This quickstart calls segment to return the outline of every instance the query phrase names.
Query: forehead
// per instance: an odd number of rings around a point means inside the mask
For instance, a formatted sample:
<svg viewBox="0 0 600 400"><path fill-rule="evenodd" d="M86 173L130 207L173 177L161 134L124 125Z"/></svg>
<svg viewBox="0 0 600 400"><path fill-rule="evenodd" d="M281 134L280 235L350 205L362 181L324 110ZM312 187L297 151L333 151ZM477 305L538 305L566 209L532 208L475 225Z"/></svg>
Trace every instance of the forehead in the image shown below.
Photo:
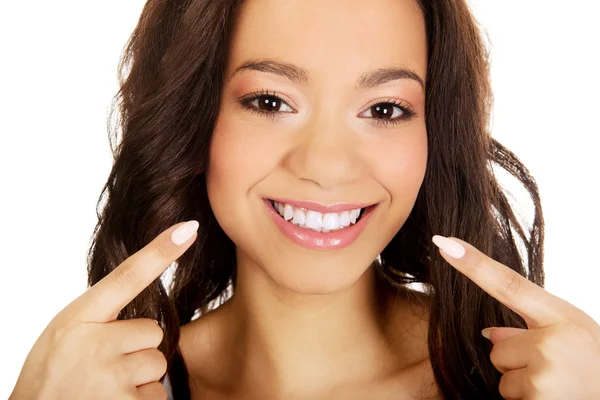
<svg viewBox="0 0 600 400"><path fill-rule="evenodd" d="M326 79L354 80L365 71L385 67L403 67L416 72L424 81L427 64L427 47L424 20L420 9L414 0L246 0L238 15L231 43L227 75L249 59L275 59L300 66L307 71L310 83Z"/></svg>

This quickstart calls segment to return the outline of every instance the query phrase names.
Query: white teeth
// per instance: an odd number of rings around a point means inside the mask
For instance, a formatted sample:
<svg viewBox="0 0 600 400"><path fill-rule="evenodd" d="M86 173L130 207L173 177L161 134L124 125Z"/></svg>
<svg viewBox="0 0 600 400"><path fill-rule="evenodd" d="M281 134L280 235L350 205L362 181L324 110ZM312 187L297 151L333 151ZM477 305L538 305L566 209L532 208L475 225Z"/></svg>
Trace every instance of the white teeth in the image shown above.
<svg viewBox="0 0 600 400"><path fill-rule="evenodd" d="M318 232L322 231L321 230L323 217L321 213L310 210L309 209L306 213L306 215L305 226Z"/></svg>
<svg viewBox="0 0 600 400"><path fill-rule="evenodd" d="M349 214L349 218L351 223L355 223L357 218L357 214L356 209L352 209Z"/></svg>
<svg viewBox="0 0 600 400"><path fill-rule="evenodd" d="M289 204L284 204L273 201L274 208L285 220L290 222L295 225L313 230L319 232L329 232L345 228L355 224L362 211L360 208L348 211L344 211L340 213L328 213L324 214L311 210L307 210L303 208L297 208Z"/></svg>
<svg viewBox="0 0 600 400"><path fill-rule="evenodd" d="M345 212L340 213L340 217L339 222L340 226L345 227L349 226L351 222L350 215L351 214L347 211L343 211ZM352 223L356 222L356 219L354 219L354 221Z"/></svg>
<svg viewBox="0 0 600 400"><path fill-rule="evenodd" d="M287 204L283 207L278 203L275 204L279 204L279 209L280 209L279 213L284 217L284 219L289 221L289 220L293 218L294 212L293 208L291 205ZM283 212L281 211L283 208Z"/></svg>
<svg viewBox="0 0 600 400"><path fill-rule="evenodd" d="M340 222L340 215L337 213L328 213L323 216L323 222L322 227L328 230L336 229L341 225Z"/></svg>
<svg viewBox="0 0 600 400"><path fill-rule="evenodd" d="M298 209L294 212L293 216L292 223L298 225L304 225L306 220L306 218L305 214L302 210Z"/></svg>

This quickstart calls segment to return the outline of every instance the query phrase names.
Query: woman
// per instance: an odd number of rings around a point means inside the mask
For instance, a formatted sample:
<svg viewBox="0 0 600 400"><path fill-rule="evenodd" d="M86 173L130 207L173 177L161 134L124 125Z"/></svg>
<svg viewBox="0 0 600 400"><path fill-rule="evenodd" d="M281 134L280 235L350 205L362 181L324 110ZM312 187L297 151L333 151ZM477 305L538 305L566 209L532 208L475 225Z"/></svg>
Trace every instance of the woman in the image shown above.
<svg viewBox="0 0 600 400"><path fill-rule="evenodd" d="M463 0L279 1L148 1L123 59L120 98L123 134L103 196L104 205L90 254L89 283L94 286L55 317L31 351L13 394L15 399L44 394L49 398L165 398L165 383L175 399L337 399L442 398L446 399L597 398L599 327L579 309L543 291L543 219L536 183L519 160L491 137L488 127L491 98L488 57L475 22ZM526 185L536 206L532 230L525 234L493 174L491 163L499 164ZM172 285L167 292L158 276L177 259ZM524 243L527 263L521 258L512 229ZM422 283L422 291L412 290L410 284ZM434 234L462 238L456 242Z"/></svg>

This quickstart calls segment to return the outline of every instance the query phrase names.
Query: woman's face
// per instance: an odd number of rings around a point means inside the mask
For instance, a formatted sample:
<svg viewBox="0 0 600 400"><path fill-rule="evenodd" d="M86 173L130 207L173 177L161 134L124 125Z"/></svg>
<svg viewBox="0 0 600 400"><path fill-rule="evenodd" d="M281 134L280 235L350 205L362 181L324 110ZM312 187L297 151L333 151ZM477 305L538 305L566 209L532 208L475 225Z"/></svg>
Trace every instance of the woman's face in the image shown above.
<svg viewBox="0 0 600 400"><path fill-rule="evenodd" d="M299 1L247 0L238 18L232 40L218 120L214 129L207 172L207 186L211 207L222 228L235 243L240 264L254 266L278 285L299 293L330 293L350 286L359 278L402 226L411 212L424 177L427 158L427 136L422 82L426 80L427 50L424 20L416 3L408 0L305 0ZM355 209L361 209L357 223Z"/></svg>

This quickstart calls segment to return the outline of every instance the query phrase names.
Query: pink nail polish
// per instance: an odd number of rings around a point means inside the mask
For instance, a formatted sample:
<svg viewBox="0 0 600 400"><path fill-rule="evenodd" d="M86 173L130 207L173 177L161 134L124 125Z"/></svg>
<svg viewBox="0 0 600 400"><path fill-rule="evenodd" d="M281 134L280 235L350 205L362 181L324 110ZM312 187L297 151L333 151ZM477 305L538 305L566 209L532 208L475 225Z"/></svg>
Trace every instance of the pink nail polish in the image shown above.
<svg viewBox="0 0 600 400"><path fill-rule="evenodd" d="M442 250L446 253L453 258L459 259L464 256L466 252L465 248L457 242L451 239L438 235L433 235L432 241Z"/></svg>
<svg viewBox="0 0 600 400"><path fill-rule="evenodd" d="M192 237L199 227L199 223L195 220L191 220L178 227L175 231L172 232L171 239L176 245L180 245L187 241L188 239Z"/></svg>
<svg viewBox="0 0 600 400"><path fill-rule="evenodd" d="M486 328L481 331L481 333L482 335L489 340L490 340L490 337L492 328Z"/></svg>

